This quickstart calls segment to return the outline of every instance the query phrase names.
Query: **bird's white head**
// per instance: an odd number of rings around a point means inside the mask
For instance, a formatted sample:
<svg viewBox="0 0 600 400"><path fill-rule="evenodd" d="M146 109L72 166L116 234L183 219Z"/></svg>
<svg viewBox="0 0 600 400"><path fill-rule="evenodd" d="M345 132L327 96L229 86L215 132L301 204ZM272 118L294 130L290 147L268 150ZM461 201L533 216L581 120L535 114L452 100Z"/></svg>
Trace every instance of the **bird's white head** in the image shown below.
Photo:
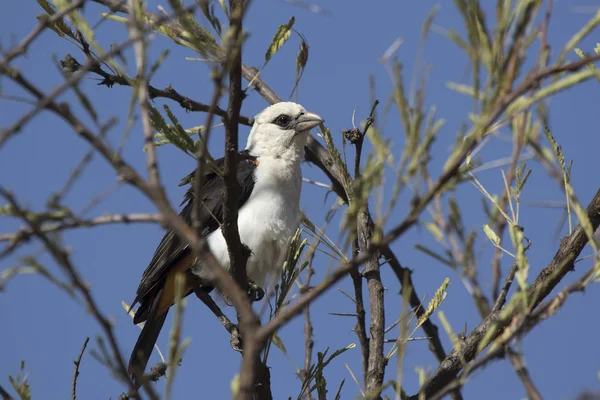
<svg viewBox="0 0 600 400"><path fill-rule="evenodd" d="M246 149L254 156L270 156L279 158L302 159L304 152L304 147L310 130L324 121L319 115L308 112L299 104L292 102L282 102L269 106L257 115L249 136Z"/></svg>

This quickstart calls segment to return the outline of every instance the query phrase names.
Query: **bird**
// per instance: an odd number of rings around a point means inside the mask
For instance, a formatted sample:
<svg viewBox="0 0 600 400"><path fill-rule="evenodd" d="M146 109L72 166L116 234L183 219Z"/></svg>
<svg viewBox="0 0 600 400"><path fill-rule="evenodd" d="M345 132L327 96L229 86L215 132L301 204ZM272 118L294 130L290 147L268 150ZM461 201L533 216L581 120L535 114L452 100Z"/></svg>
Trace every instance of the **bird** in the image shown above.
<svg viewBox="0 0 600 400"><path fill-rule="evenodd" d="M302 182L301 162L304 157L304 148L310 130L323 122L322 118L294 102L281 102L271 105L255 116L245 150L241 151L238 158L237 179L240 189L238 209L238 228L241 241L251 252L246 266L248 279L260 287L264 284L267 277L278 273L282 266L289 240L296 232L300 218L300 197ZM136 379L142 376L169 310L175 299L175 277L178 272L184 272L193 267L193 275L203 281L201 290L209 292L214 288L204 268L198 262L189 246L172 231L168 230L158 245L150 262L143 274L132 307L139 304L133 319L134 324L145 323L131 354L128 371ZM190 185L184 196L180 216L188 225L192 225L193 213L198 209L197 201L201 202L199 220L201 224L201 234L221 267L230 272L229 257L226 241L220 228L223 217L223 202L222 193L225 188L224 178L217 172L224 167L225 159L221 158L210 164L202 182L199 198L196 198L193 180L195 171L181 179L180 186ZM184 291L185 297L194 291L191 282L186 282Z"/></svg>

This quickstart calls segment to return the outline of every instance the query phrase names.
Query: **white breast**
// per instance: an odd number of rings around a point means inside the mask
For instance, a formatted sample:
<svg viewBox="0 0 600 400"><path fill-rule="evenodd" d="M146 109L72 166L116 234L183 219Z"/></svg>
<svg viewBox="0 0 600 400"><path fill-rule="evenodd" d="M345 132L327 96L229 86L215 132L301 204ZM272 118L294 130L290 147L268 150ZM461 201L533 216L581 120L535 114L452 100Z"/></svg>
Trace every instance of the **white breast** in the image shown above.
<svg viewBox="0 0 600 400"><path fill-rule="evenodd" d="M299 223L299 204L302 179L299 163L294 163L290 165L289 161L268 157L260 157L258 166L255 171L255 185L251 195L239 211L238 225L241 241L250 248L252 252L247 265L247 276L262 287L267 276L271 274L278 274L282 266L289 239L294 235ZM229 269L229 259L226 242L220 229L211 234L208 238L208 246L224 268Z"/></svg>

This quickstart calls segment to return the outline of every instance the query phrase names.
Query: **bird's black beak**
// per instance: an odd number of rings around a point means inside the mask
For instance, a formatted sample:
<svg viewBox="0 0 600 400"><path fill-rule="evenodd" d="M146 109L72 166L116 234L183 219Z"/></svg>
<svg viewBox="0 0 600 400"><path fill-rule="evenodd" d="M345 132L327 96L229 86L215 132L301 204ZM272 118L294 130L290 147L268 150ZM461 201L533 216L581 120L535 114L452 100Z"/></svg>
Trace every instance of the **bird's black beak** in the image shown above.
<svg viewBox="0 0 600 400"><path fill-rule="evenodd" d="M301 132L308 131L313 128L325 121L318 115L310 112L306 112L298 117L296 125L296 131Z"/></svg>

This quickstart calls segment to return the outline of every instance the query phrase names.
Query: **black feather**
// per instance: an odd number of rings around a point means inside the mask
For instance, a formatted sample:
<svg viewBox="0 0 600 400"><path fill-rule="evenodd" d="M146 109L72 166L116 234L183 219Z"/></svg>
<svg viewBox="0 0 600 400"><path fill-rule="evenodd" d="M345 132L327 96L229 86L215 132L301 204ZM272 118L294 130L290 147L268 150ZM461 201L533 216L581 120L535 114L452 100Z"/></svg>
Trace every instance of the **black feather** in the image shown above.
<svg viewBox="0 0 600 400"><path fill-rule="evenodd" d="M148 317L144 325L131 354L128 367L128 372L132 375L137 385L140 380L146 367L155 344L166 319L168 312L165 312L160 315L152 315ZM160 300L160 296L155 296L155 305L157 306Z"/></svg>
<svg viewBox="0 0 600 400"><path fill-rule="evenodd" d="M188 255L190 251L187 244L176 235L173 231L169 230L164 236L157 248L152 259L143 274L138 288L136 297L132 306L139 302L140 307L134 320L136 324L145 320L157 287L163 283L171 267L177 263L180 259ZM200 214L200 222L202 227L202 235L207 236L219 228L223 218L223 203L222 194L225 188L225 184L220 174L212 169L205 177L201 193L201 200L203 204ZM254 171L257 166L255 157L250 155L246 150L239 154L240 158L238 164L237 177L241 190L238 207L241 208L250 196L254 187ZM185 205L179 215L189 226L192 222L192 214L196 207L194 199L194 189L192 185L185 194L184 201ZM215 161L214 168L222 169L224 165L224 158ZM182 184L190 183L193 179L194 171L182 180Z"/></svg>
<svg viewBox="0 0 600 400"><path fill-rule="evenodd" d="M144 370L167 314L157 316L156 313L163 288L170 269L179 261L190 254L189 246L169 229L163 237L141 279L132 307L137 303L141 303L135 314L134 323L147 322L136 344L130 360L130 372ZM224 157L215 161L214 166L208 166L209 170L204 179L200 200L204 204L201 208L199 219L202 227L202 235L207 236L219 228L223 218L223 203L222 194L226 188L221 172L224 167ZM248 151L239 152L237 179L241 190L238 207L241 208L249 198L254 188L254 171L258 165L257 158L250 155ZM192 220L196 207L194 188L191 184L184 197L184 206L179 215L188 225L192 225ZM182 179L180 186L193 183L194 171ZM207 292L212 288L206 287Z"/></svg>

